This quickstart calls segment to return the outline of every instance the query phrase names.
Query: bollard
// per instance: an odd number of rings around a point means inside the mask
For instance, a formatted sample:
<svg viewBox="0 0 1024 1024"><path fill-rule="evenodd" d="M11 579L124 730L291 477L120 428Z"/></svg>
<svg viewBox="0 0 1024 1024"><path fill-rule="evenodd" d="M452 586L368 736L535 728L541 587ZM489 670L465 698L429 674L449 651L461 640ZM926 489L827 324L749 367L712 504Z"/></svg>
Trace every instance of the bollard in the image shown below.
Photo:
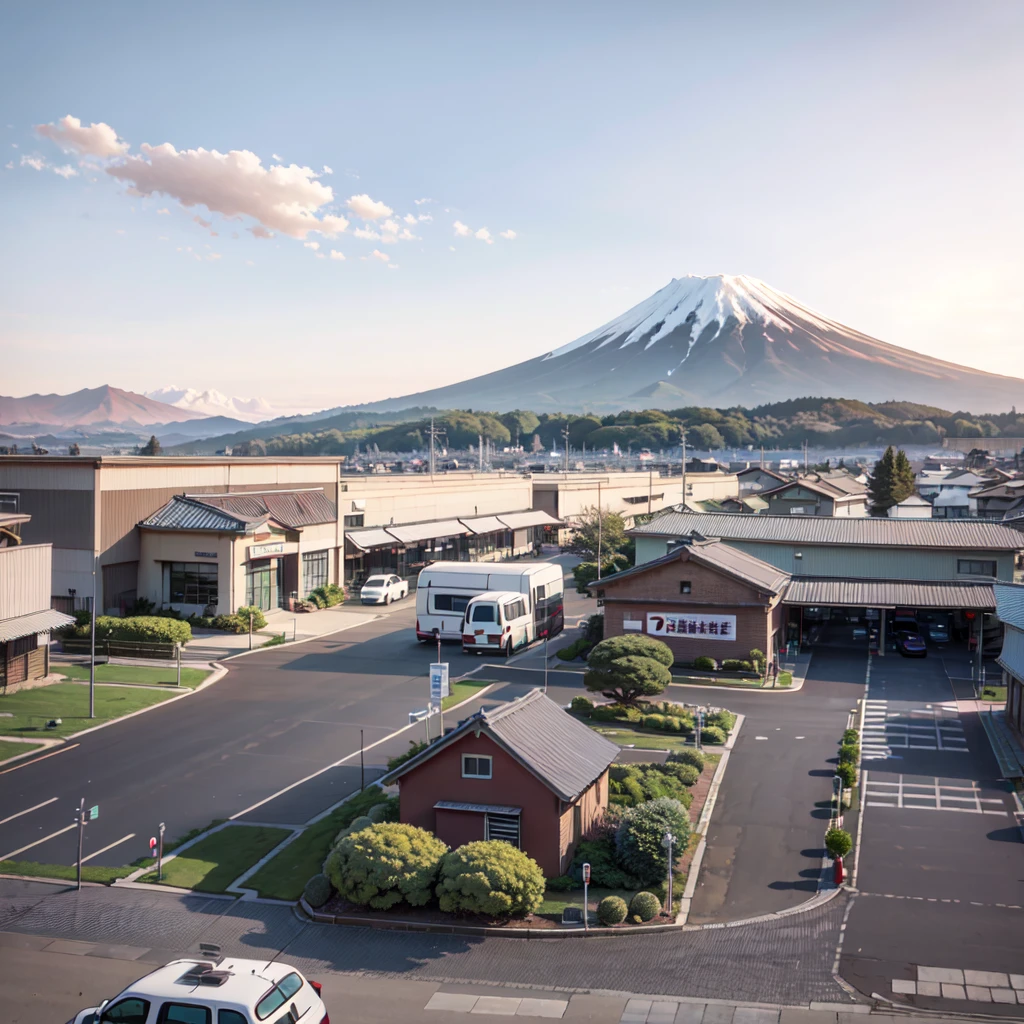
<svg viewBox="0 0 1024 1024"><path fill-rule="evenodd" d="M834 861L834 882L837 886L843 884L845 877L844 867L842 857L836 857Z"/></svg>

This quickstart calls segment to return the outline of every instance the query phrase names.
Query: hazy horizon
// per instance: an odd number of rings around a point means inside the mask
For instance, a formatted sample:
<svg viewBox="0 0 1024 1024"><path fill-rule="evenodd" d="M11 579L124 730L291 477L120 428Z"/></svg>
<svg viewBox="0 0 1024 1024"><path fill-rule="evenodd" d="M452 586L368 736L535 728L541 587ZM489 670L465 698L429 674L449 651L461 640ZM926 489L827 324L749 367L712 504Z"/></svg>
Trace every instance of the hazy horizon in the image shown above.
<svg viewBox="0 0 1024 1024"><path fill-rule="evenodd" d="M999 3L832 7L796 2L771 7L736 2L706 10L668 5L392 5L387 13L315 3L288 12L261 2L238 12L183 2L171 22L151 7L40 4L5 13L0 224L5 240L0 306L0 339L8 354L0 394L66 393L106 383L141 394L173 384L312 410L378 400L454 383L543 353L575 340L684 274L751 274L842 323L888 343L989 372L1024 378L1020 186L1024 140L1013 130L1024 73L1024 8Z"/></svg>

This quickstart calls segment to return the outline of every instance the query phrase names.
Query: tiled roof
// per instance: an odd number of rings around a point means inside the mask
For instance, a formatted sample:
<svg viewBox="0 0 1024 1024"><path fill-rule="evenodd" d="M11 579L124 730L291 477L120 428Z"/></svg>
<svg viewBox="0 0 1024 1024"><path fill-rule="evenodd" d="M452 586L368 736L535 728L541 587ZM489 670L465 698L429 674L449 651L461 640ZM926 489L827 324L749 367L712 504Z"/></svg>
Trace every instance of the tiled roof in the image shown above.
<svg viewBox="0 0 1024 1024"><path fill-rule="evenodd" d="M260 521L268 516L285 525L293 528L335 522L337 517L335 506L320 489L262 492L242 492L213 495L198 494L186 496L192 499L225 511L243 520Z"/></svg>
<svg viewBox="0 0 1024 1024"><path fill-rule="evenodd" d="M784 600L787 604L810 606L886 608L900 607L981 610L994 610L996 600L992 583L969 581L924 581L881 579L848 579L805 577L794 577L787 587Z"/></svg>
<svg viewBox="0 0 1024 1024"><path fill-rule="evenodd" d="M537 688L522 697L490 710L479 712L461 723L458 727L397 769L387 778L396 779L425 763L437 753L469 732L479 731L488 735L537 777L563 801L572 801L589 787L617 757L620 748L570 715Z"/></svg>
<svg viewBox="0 0 1024 1024"><path fill-rule="evenodd" d="M243 532L249 527L250 522L208 505L182 496L175 496L161 508L141 522L139 526L157 529L186 530L203 530L237 532Z"/></svg>
<svg viewBox="0 0 1024 1024"><path fill-rule="evenodd" d="M639 537L648 536L671 538L687 537L695 531L706 537L716 537L727 541L897 547L948 548L964 550L1013 551L1024 550L1024 534L994 521L964 520L906 519L893 518L772 515L738 515L726 513L685 513L672 511L661 514L644 524L627 531L629 536Z"/></svg>
<svg viewBox="0 0 1024 1024"><path fill-rule="evenodd" d="M73 617L57 611L48 609L0 621L0 642L6 642L35 634L48 632L59 627L72 624L75 620Z"/></svg>

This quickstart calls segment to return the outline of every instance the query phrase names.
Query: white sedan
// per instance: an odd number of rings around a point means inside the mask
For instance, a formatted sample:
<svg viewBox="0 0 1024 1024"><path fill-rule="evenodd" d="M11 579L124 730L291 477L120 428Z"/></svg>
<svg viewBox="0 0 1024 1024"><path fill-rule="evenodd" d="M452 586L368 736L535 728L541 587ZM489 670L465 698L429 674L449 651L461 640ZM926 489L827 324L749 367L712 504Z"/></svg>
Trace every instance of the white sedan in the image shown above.
<svg viewBox="0 0 1024 1024"><path fill-rule="evenodd" d="M389 604L397 600L407 597L409 592L409 583L395 575L376 575L368 578L360 590L360 599L363 604Z"/></svg>

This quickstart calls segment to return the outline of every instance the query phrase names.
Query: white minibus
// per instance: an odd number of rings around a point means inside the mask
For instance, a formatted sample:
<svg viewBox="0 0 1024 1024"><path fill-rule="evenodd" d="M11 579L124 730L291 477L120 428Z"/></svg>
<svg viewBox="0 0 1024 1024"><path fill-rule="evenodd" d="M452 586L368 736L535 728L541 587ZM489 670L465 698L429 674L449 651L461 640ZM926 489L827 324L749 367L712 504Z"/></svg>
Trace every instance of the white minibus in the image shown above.
<svg viewBox="0 0 1024 1024"><path fill-rule="evenodd" d="M497 652L508 657L537 638L534 617L528 606L526 595L517 592L489 591L471 598L466 609L462 631L463 652L470 653Z"/></svg>

